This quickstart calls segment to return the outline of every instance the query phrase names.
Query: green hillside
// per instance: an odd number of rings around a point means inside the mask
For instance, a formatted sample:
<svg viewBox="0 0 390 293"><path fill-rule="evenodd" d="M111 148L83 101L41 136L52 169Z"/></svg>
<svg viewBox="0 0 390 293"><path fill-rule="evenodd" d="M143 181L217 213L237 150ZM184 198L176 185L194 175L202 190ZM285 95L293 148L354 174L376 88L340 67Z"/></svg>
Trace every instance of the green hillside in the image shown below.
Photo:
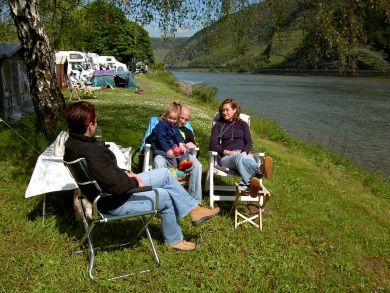
<svg viewBox="0 0 390 293"><path fill-rule="evenodd" d="M168 53L164 51L164 63L168 63L177 68L203 68L243 72L252 72L264 68L332 69L351 71L360 69L383 70L390 69L389 63L390 51L386 36L390 34L390 25L384 16L378 12L374 16L363 18L361 27L355 28L360 30L354 37L345 33L346 27L340 33L338 26L334 22L322 27L315 23L308 21L310 15L318 18L316 7L304 10L294 5L285 9L283 16L275 16L270 7L269 0L264 2L224 17L187 39L181 39L177 42L171 42L171 48ZM162 52L161 47L153 46L155 52ZM338 10L331 11L329 7L329 14L337 14ZM371 10L366 7L364 11L368 14ZM382 24L374 27L373 22ZM337 22L336 17L331 21Z"/></svg>
<svg viewBox="0 0 390 293"><path fill-rule="evenodd" d="M153 50L155 61L155 63L163 63L165 62L165 58L168 54L173 48L183 46L186 42L188 38L184 37L172 38L165 38L159 37L157 38L151 38L151 45Z"/></svg>

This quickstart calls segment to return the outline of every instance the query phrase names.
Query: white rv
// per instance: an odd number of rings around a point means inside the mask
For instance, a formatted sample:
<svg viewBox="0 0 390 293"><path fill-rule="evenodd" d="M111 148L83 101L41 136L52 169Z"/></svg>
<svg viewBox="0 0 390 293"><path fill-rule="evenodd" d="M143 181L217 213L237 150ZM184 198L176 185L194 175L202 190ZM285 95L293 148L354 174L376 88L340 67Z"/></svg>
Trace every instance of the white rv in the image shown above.
<svg viewBox="0 0 390 293"><path fill-rule="evenodd" d="M115 57L111 56L98 56L97 60L98 62L98 67L100 68L101 66L105 68L116 69L114 70L121 71L128 71L127 67L125 64L118 61L117 61Z"/></svg>
<svg viewBox="0 0 390 293"><path fill-rule="evenodd" d="M92 64L86 53L81 52L77 51L59 51L55 53L56 59L62 59L65 57L67 60L67 65L68 63L66 70L67 75L69 76L70 72L74 72L76 73L76 77L79 78L80 77L80 73L89 80L92 78L93 73Z"/></svg>

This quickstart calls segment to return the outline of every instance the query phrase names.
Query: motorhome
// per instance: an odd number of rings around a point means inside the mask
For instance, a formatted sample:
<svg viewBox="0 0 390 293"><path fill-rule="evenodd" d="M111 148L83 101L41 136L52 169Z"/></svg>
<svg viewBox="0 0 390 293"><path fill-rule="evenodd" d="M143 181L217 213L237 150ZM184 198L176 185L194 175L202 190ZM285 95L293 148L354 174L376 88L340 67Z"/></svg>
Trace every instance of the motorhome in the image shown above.
<svg viewBox="0 0 390 293"><path fill-rule="evenodd" d="M89 80L92 78L93 73L92 64L86 53L81 52L77 51L59 51L55 53L56 59L57 60L59 60L65 58L67 59L67 68L64 69L65 73L69 76L70 72L75 72L76 74L76 78L80 78L80 74L82 75Z"/></svg>
<svg viewBox="0 0 390 293"><path fill-rule="evenodd" d="M126 65L116 60L116 58L112 56L98 56L97 60L99 69L101 68L99 67L114 69L118 71L128 71L128 69Z"/></svg>

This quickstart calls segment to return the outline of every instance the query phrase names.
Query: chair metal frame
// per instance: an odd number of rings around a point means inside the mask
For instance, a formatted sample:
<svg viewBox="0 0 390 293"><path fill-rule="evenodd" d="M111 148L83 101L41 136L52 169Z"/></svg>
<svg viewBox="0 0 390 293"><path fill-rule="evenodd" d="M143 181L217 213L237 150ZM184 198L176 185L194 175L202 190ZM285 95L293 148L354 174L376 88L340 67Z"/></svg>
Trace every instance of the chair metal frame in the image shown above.
<svg viewBox="0 0 390 293"><path fill-rule="evenodd" d="M101 198L112 196L111 194L105 193L102 190L95 179L93 179L89 172L85 158L80 158L70 162L63 162L79 186L80 193L78 197L78 203L80 207L82 221L85 231L85 233L78 246L81 249L87 240L89 255L88 277L93 280L99 279L93 275L93 270L96 254L100 247L94 247L92 236L92 232L97 224L103 224L111 222L139 217L141 217L143 223L142 227L136 237L138 237L144 230L149 241L156 267L160 267L160 261L150 233L148 225L150 221L158 212L158 203L159 195L157 189L148 186L139 188L135 188L128 191L129 194L153 190L155 193L155 200L156 204L155 208L147 212L128 215L114 216L109 214L103 213L98 210L98 203ZM86 196L89 192L97 195L92 204L92 215L88 215L85 203ZM113 280L140 273L150 272L150 269L146 269L141 271L125 273L110 277L106 280ZM131 243L129 242L122 244L105 246L104 248L110 248L127 246Z"/></svg>
<svg viewBox="0 0 390 293"><path fill-rule="evenodd" d="M237 187L237 182L234 186L224 185L216 185L214 182L214 176L229 177L234 177L241 176L237 173L233 172L226 172L217 168L216 169L217 163L218 152L210 151L208 172L205 183L205 191L209 191L210 207L212 208L217 201L234 201L231 211L234 209L235 213L234 217L235 219L235 229L242 223L249 222L262 230L262 211L266 204L270 195L270 193L265 187L262 182L262 178L260 181L262 188L259 192L257 197L251 197L249 193ZM259 207L259 214L253 217L248 218L248 216L238 211L238 202L255 202ZM247 123L250 128L250 116L246 114L241 113L239 118ZM219 113L216 113L212 122L212 127L219 119ZM263 160L265 156L264 152L258 153L259 159ZM259 216L259 226L253 220L257 218ZM240 222L240 217L242 218L246 217L248 219Z"/></svg>

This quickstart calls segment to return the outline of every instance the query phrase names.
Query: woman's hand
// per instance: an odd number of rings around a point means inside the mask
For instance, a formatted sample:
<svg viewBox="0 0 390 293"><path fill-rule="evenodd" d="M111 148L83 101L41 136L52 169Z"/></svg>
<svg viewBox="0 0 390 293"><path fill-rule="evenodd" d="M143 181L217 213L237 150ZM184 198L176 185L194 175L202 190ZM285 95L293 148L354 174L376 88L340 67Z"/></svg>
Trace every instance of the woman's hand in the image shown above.
<svg viewBox="0 0 390 293"><path fill-rule="evenodd" d="M127 173L127 176L131 178L135 178L136 179L138 183L138 187L144 187L144 183L142 179L137 174L133 173Z"/></svg>

